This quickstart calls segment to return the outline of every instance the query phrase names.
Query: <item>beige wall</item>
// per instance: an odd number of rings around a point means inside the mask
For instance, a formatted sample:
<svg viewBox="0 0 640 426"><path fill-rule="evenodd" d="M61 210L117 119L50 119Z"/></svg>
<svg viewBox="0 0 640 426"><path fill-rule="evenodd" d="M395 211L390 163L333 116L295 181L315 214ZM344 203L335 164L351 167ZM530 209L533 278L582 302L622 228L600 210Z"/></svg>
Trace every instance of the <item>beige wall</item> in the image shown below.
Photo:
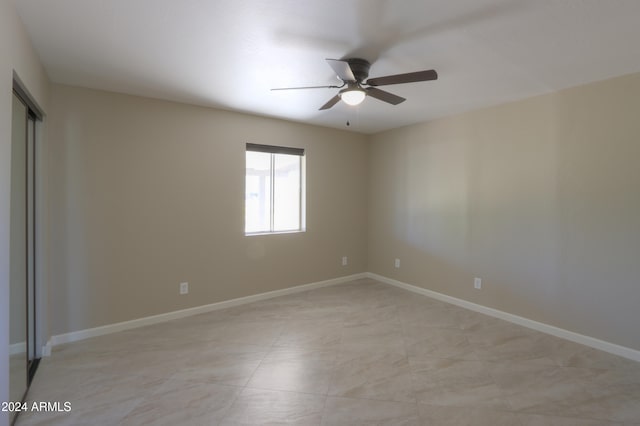
<svg viewBox="0 0 640 426"><path fill-rule="evenodd" d="M59 334L352 274L366 271L366 225L367 149L365 137L351 133L234 113L111 93L53 85L50 124L51 154L50 161L51 218L52 226L50 245L54 307L52 333ZM244 237L244 180L245 146L246 142L306 148L307 179L307 233ZM190 295L178 296L178 285L182 280L190 283ZM349 256L349 266L341 266L341 256Z"/></svg>
<svg viewBox="0 0 640 426"><path fill-rule="evenodd" d="M14 70L41 107L46 111L49 83L15 10L13 3L9 0L0 0L0 401L6 401L9 397L9 287L10 193L12 83ZM0 425L8 424L8 413L0 412Z"/></svg>
<svg viewBox="0 0 640 426"><path fill-rule="evenodd" d="M371 138L370 158L368 270L388 277L625 346L640 350L640 330L637 311L640 298L640 119L640 73L535 98L378 134ZM483 278L483 290L473 290L474 276ZM401 258L401 269L395 269L393 263L395 257Z"/></svg>
<svg viewBox="0 0 640 426"><path fill-rule="evenodd" d="M634 313L639 295L637 254L640 250L640 177L635 164L640 148L635 139L640 129L635 113L640 105L640 75L633 75L367 137L338 131L186 105L63 86L54 86L50 128L51 242L53 335L369 270L399 280L639 350L640 344ZM243 237L244 144L250 142L307 147L308 199L308 232L301 234ZM190 281L191 294L183 297L176 295L179 281ZM483 290L473 290L473 276L483 278ZM340 266L340 256L349 255L349 267ZM396 256L403 262L399 270L392 266Z"/></svg>

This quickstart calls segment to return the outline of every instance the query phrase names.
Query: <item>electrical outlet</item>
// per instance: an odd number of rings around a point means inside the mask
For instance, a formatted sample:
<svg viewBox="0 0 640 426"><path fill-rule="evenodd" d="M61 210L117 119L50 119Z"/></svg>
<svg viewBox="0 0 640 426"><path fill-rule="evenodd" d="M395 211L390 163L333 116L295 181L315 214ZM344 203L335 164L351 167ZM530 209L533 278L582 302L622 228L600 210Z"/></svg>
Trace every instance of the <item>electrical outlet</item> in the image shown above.
<svg viewBox="0 0 640 426"><path fill-rule="evenodd" d="M481 289L482 285L482 281L481 278L476 277L475 279L474 277L474 288L477 289Z"/></svg>
<svg viewBox="0 0 640 426"><path fill-rule="evenodd" d="M398 258L396 258L394 264L395 268L400 268L400 259Z"/></svg>
<svg viewBox="0 0 640 426"><path fill-rule="evenodd" d="M346 266L348 264L348 260L347 256L343 256L342 259L342 266Z"/></svg>
<svg viewBox="0 0 640 426"><path fill-rule="evenodd" d="M189 293L189 283L187 282L181 282L179 286L179 291L180 295L184 295Z"/></svg>

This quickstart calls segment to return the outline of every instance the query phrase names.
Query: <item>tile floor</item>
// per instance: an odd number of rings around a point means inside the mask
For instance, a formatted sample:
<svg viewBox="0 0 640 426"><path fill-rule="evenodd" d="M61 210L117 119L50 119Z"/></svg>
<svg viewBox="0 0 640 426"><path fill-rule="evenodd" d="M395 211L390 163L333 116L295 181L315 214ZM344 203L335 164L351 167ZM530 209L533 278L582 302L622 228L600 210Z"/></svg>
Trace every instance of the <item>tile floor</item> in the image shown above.
<svg viewBox="0 0 640 426"><path fill-rule="evenodd" d="M566 425L640 425L640 364L370 280L365 279L95 338L55 348L52 356L44 360L28 395L28 401L70 401L73 409L68 413L22 413L16 425L236 425L275 424L324 425L506 425L511 426Z"/></svg>

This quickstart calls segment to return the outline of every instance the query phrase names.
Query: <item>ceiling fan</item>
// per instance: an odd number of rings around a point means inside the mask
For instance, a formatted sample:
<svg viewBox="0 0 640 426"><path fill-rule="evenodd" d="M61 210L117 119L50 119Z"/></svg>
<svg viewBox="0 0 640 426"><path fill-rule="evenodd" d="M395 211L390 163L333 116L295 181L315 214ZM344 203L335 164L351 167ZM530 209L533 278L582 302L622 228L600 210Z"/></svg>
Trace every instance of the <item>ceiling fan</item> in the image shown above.
<svg viewBox="0 0 640 426"><path fill-rule="evenodd" d="M285 90L331 88L342 89L332 98L318 109L323 110L329 109L341 100L350 105L359 105L367 95L395 106L407 99L377 88L380 86L435 80L439 77L434 69L379 77L368 79L370 64L367 60L358 58L340 59L325 59L343 83L340 85L276 88L270 90Z"/></svg>

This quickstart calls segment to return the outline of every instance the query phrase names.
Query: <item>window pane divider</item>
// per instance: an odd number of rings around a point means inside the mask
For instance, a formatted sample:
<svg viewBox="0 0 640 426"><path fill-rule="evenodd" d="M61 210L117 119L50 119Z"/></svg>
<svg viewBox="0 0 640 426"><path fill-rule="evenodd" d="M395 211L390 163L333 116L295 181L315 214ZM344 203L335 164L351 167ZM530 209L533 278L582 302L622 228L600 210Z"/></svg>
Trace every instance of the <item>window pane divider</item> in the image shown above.
<svg viewBox="0 0 640 426"><path fill-rule="evenodd" d="M275 156L272 152L270 155L270 232L274 232L274 228L275 228L274 224L275 202Z"/></svg>

